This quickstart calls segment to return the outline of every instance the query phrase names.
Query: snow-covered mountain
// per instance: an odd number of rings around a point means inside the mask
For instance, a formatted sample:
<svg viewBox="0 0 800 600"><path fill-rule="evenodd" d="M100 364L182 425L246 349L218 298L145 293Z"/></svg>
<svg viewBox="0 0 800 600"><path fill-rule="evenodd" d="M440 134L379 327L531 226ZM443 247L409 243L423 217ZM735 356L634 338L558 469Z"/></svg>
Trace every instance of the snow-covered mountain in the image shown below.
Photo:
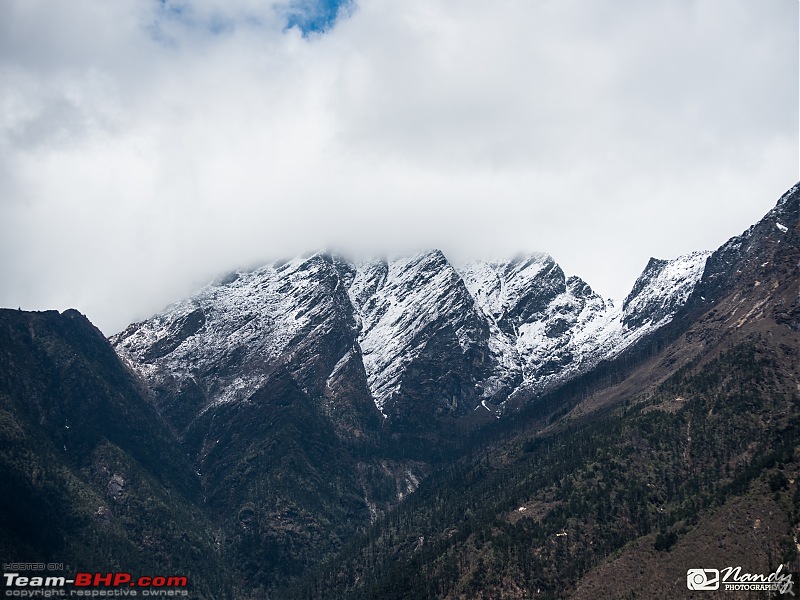
<svg viewBox="0 0 800 600"><path fill-rule="evenodd" d="M144 376L158 397L161 409L179 430L216 405L248 401L278 369L286 369L309 396L321 402L343 436L363 436L372 418L389 419L395 426L427 429L431 420L462 417L481 407L498 416L505 400L518 388L537 394L551 389L620 352L669 321L686 300L702 275L708 252L695 252L670 261L652 259L620 307L604 299L579 277L567 277L550 255L532 254L506 260L475 262L456 267L438 250L407 257L358 263L323 253L233 274L143 322L132 325L111 339L119 354Z"/></svg>
<svg viewBox="0 0 800 600"><path fill-rule="evenodd" d="M509 349L496 347L489 322L470 294L459 274L439 250L397 260L372 262L356 267L353 282L349 289L352 302L361 324L357 342L362 350L371 393L380 410L400 416L412 397L419 403L434 403L439 414L459 415L471 410L482 400L502 400L520 380L519 366L507 357Z"/></svg>
<svg viewBox="0 0 800 600"><path fill-rule="evenodd" d="M359 421L370 418L374 405L368 389L359 346L356 341L359 326L341 275L348 270L328 255L316 254L311 256L265 266L250 272L233 273L144 322L132 325L112 339L118 353L142 374L155 393L161 411L180 430L185 429L194 418L221 404L249 401L278 370L286 369L307 394L323 403L338 424L354 436L362 435ZM363 390L363 394L347 393L341 402L334 402L335 391L342 385Z"/></svg>
<svg viewBox="0 0 800 600"><path fill-rule="evenodd" d="M577 276L566 277L561 269L549 255L541 254L518 257L508 261L483 262L468 264L461 270L465 283L487 317L495 326L498 347L509 349L508 358L521 366L524 386L535 393L545 391L595 366L600 360L612 358L649 333L666 324L685 302L700 277L710 252L694 252L670 261L651 259L620 308L594 292L589 285Z"/></svg>
<svg viewBox="0 0 800 600"><path fill-rule="evenodd" d="M665 524L687 517L712 534L719 521L698 498L783 504L791 509L789 478L770 485L781 472L796 471L798 360L800 253L800 187L797 183L759 222L712 253L694 253L669 261L651 259L623 302L612 306L579 277L567 276L549 255L537 254L458 265L439 252L359 263L322 253L234 273L114 337L115 350L79 312L0 310L0 446L14 450L0 454L5 522L0 530L7 556L46 555L59 539L71 539L66 557L78 562L100 556L112 567L127 562L190 573L193 598L372 597L419 579L412 595L467 590L494 596L513 590L563 595L565 581L577 581L576 594L616 596L630 566L651 555ZM593 492L598 476L627 507L617 512ZM603 561L587 574L562 561L566 534L583 567ZM705 550L680 531L671 552L689 556ZM765 561L797 531L779 527L782 537L762 554ZM498 548L536 561L495 561ZM417 498L370 530L421 485ZM492 578L474 579L476 560L490 567ZM642 592L662 591L677 572ZM558 504L557 519L539 516ZM610 453L627 460L597 462ZM493 538L480 549L470 539ZM144 376L135 378L118 356Z"/></svg>

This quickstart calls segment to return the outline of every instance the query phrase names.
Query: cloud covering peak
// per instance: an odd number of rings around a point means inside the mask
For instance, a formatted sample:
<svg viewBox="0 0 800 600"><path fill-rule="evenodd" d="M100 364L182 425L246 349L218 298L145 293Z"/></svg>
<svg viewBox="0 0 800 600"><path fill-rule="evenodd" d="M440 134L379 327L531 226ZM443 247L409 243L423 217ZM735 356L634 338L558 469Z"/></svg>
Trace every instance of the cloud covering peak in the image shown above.
<svg viewBox="0 0 800 600"><path fill-rule="evenodd" d="M0 305L30 308L80 308L109 334L149 314L229 268L325 246L356 252L402 252L422 247L440 247L450 256L511 254L542 249L604 294L622 298L651 255L670 258L694 249L712 248L758 219L797 178L798 4L774 0L588 1L363 0L359 3L261 2L254 0L136 0L59 2L12 0L0 4L0 289Z"/></svg>

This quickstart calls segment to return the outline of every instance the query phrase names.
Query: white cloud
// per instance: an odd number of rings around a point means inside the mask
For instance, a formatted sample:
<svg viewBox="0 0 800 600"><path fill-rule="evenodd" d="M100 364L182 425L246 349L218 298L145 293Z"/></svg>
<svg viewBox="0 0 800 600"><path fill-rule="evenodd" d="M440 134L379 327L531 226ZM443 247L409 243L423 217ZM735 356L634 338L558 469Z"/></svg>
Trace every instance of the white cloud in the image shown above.
<svg viewBox="0 0 800 600"><path fill-rule="evenodd" d="M297 29L285 31L284 8L255 0L71 2L20 0L0 4L0 199L0 305L29 308L78 307L109 334L182 296L217 273L239 265L329 245L357 251L397 251L437 245L455 257L542 249L604 294L622 297L650 256L671 257L692 249L713 248L758 219L797 178L797 3L718 0L632 2L542 1L363 0L327 34L303 38Z"/></svg>

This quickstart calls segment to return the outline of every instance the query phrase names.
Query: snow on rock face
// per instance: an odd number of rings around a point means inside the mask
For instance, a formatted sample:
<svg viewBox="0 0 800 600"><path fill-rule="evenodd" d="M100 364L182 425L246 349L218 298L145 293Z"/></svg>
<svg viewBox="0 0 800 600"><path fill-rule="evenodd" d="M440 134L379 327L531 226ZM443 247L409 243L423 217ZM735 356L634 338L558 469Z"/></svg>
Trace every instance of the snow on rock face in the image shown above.
<svg viewBox="0 0 800 600"><path fill-rule="evenodd" d="M169 386L183 392L194 389L192 396L197 410L205 410L213 404L247 400L267 379L271 370L286 366L301 385L313 388L320 380L324 382L339 361L352 347L352 337L357 328L347 294L331 258L318 254L277 265L269 265L248 273L237 273L221 283L208 286L191 298L177 303L147 321L132 325L111 340L120 354L132 362L153 387Z"/></svg>
<svg viewBox="0 0 800 600"><path fill-rule="evenodd" d="M349 294L361 320L361 330L358 341L362 351L371 391L379 408L384 412L390 399L429 393L440 400L440 408L451 414L473 409L480 397L491 397L519 376L517 364L505 360L505 352L490 339L490 328L459 275L439 250L389 262L383 261L359 265ZM434 380L439 390L431 390L423 382Z"/></svg>
<svg viewBox="0 0 800 600"><path fill-rule="evenodd" d="M560 372L546 369L541 373L541 379L533 381L533 387L542 389L591 369L601 360L613 358L645 336L670 322L679 308L685 304L690 294L701 277L709 252L702 251L688 254L669 261L652 259L621 306L615 307L609 303L601 305L602 300L596 296L588 296L577 322L564 347L563 353L574 358L573 362L564 365Z"/></svg>
<svg viewBox="0 0 800 600"><path fill-rule="evenodd" d="M321 398L327 412L341 414L343 398L358 398L392 418L424 420L443 415L463 416L483 403L500 404L520 385L540 393L616 355L648 333L666 324L686 301L702 275L708 252L694 252L671 261L651 260L620 308L606 301L578 277L568 277L547 254L533 254L506 260L474 262L455 269L440 251L432 251L409 257L356 264L323 253L232 275L111 338L119 353L130 361L156 390L168 390L174 406L161 406L180 426L214 405L247 400L261 388L276 369L286 369L311 398Z"/></svg>
<svg viewBox="0 0 800 600"><path fill-rule="evenodd" d="M505 261L479 262L466 265L460 270L466 284L487 316L496 326L494 332L497 346L505 349L506 360L515 361L523 371L526 385L538 387L552 376L560 374L570 366L575 372L583 365L582 356L594 348L593 340L584 337L583 344L570 343L584 331L595 329L606 323L606 302L578 277L566 278L563 272L551 257L545 254L533 254Z"/></svg>
<svg viewBox="0 0 800 600"><path fill-rule="evenodd" d="M623 301L623 325L628 330L641 328L646 325L658 327L669 321L676 310L685 303L694 287L702 276L706 260L712 252L701 251L687 254L670 261L651 258L644 271L636 281L631 292Z"/></svg>
<svg viewBox="0 0 800 600"><path fill-rule="evenodd" d="M533 254L528 256L520 256L508 261L476 262L465 265L460 271L466 286L484 312L496 322L508 333L513 333L514 328L527 321L533 315L542 310L564 285L564 274L552 258L545 254Z"/></svg>
<svg viewBox="0 0 800 600"><path fill-rule="evenodd" d="M593 291L590 286L578 277L567 278L550 256L539 254L502 261L473 263L461 269L465 283L485 313L502 331L503 348L513 347L506 354L509 361L517 360L523 370L525 387L540 392L590 369L603 359L612 358L650 332L666 324L684 303L702 275L708 252L694 252L670 261L652 259L621 307L615 307Z"/></svg>

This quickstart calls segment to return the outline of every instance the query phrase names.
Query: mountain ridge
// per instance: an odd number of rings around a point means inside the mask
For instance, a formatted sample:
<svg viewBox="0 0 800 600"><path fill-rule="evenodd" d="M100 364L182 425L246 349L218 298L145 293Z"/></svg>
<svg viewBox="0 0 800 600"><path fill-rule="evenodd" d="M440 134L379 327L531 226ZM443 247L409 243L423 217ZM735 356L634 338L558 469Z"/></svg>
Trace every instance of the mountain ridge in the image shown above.
<svg viewBox="0 0 800 600"><path fill-rule="evenodd" d="M69 550L79 559L130 561L137 569L150 565L147 549L179 548L172 521L182 524L191 542L191 555L165 563L195 569L204 556L214 568L196 578L204 594L215 587L238 598L303 597L516 597L563 597L566 593L622 595L604 572L624 579L638 559L673 552L668 581L636 579L637 590L658 598L670 584L680 594L680 561L698 554L697 539L719 534L717 506L782 527L778 540L763 547L783 561L787 541L800 535L798 416L800 183L757 223L713 252L694 252L668 261L651 259L623 302L615 306L543 253L455 265L439 250L399 258L356 261L321 252L229 274L145 321L133 324L109 341L75 311L43 313L0 311L0 431L13 451L0 454L6 489L4 511L31 523L37 510L52 524L61 513L67 520L27 542L9 518L2 519L4 551L28 555L55 542L78 522L90 525ZM64 420L64 410L80 409L80 428ZM109 531L113 534L98 553L86 548ZM784 510L768 522L758 505ZM16 493L30 505L13 505Z"/></svg>
<svg viewBox="0 0 800 600"><path fill-rule="evenodd" d="M668 288L663 279L689 271L688 286L701 274L706 252L668 262L641 283L627 313L602 299L580 277L567 277L551 257L540 253L496 263L454 267L441 251L433 250L411 256L354 263L336 254L318 253L231 274L146 321L134 324L110 340L121 357L144 378L161 415L170 423L197 470L227 554L262 556L263 566L240 572L249 585L280 589L314 554L339 552L345 530L364 531L415 491L428 474L458 457L473 432L514 413L613 356L670 321L671 312L687 298L686 287ZM622 323L626 313L642 317L636 328ZM271 461L278 456L290 457L290 468ZM251 515L245 523L231 517L232 513ZM329 453L320 454L319 440L324 440ZM333 484L342 501L328 492Z"/></svg>
<svg viewBox="0 0 800 600"><path fill-rule="evenodd" d="M796 547L800 534L800 368L798 345L800 326L800 186L794 186L762 220L709 255L703 276L670 321L623 352L555 390L531 398L514 418L500 422L465 454L424 481L416 494L335 558L317 569L294 589L296 598L565 598L695 597L686 587L687 568L739 566L751 572L798 572L800 564ZM665 265L653 262L647 278L655 278Z"/></svg>
<svg viewBox="0 0 800 600"><path fill-rule="evenodd" d="M620 308L601 298L578 276L567 277L549 255L538 253L503 261L477 262L454 268L441 251L434 250L403 258L353 263L337 255L321 253L264 266L249 272L237 272L110 338L120 354L152 384L168 371L180 378L189 370L186 363L205 360L194 352L193 337L199 334L206 355L214 346L233 346L245 353L241 338L261 348L272 346L272 359L261 350L254 353L268 362L287 352L309 326L320 328L317 334L339 329L341 342L327 374L352 351L352 359L363 364L369 393L383 418L408 419L410 411L402 403L403 391L419 386L407 367L425 359L421 351L432 342L430 331L443 336L451 374L456 360L462 363L456 378L438 383L435 413L464 415L482 405L501 413L504 402L521 387L541 391L552 388L620 352L646 334L667 323L685 301L699 277L709 252L694 252L670 261L651 261ZM220 391L208 390L216 403L243 397L260 383L258 373L248 369L249 374ZM320 322L309 325L309 318L319 317ZM208 322L221 315L226 322Z"/></svg>

